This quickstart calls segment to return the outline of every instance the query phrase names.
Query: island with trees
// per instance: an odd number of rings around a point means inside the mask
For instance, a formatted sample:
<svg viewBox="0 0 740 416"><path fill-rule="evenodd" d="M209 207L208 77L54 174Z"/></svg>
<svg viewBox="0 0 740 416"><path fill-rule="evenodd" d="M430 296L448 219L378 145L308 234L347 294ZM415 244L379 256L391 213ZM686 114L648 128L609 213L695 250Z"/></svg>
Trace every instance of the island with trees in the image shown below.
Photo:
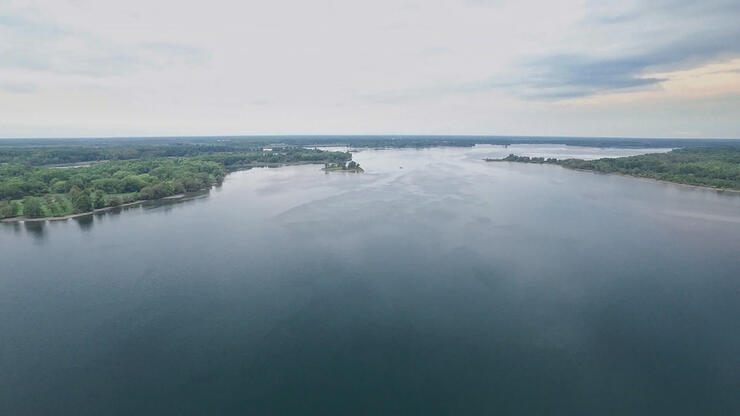
<svg viewBox="0 0 740 416"><path fill-rule="evenodd" d="M484 159L493 163L499 161L542 164L555 164L566 168L604 173L613 173L688 185L735 191L740 190L740 146L715 146L713 147L696 147L675 149L665 153L654 153L634 156L614 158L603 158L595 160L567 159L561 160L550 158L519 156L512 154L502 159Z"/></svg>
<svg viewBox="0 0 740 416"><path fill-rule="evenodd" d="M291 164L325 164L344 165L351 160L350 152L333 152L294 146L272 147L266 150L251 143L234 145L216 142L211 144L184 144L104 145L21 146L0 149L0 219L31 219L68 217L146 200L169 198L191 192L206 190L222 181L228 172L256 167L270 167Z"/></svg>
<svg viewBox="0 0 740 416"><path fill-rule="evenodd" d="M364 171L357 162L350 160L349 162L345 162L325 163L324 168L321 169L326 172L331 172L336 171L358 173L363 173Z"/></svg>

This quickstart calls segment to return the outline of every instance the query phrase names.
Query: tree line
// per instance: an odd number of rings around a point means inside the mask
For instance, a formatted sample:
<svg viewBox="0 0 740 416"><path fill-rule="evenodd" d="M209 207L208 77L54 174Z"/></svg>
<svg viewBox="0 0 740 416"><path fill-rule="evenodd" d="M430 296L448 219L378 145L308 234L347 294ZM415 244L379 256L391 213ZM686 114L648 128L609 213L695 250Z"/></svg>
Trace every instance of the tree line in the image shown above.
<svg viewBox="0 0 740 416"><path fill-rule="evenodd" d="M528 163L546 163L557 164L567 168L593 171L605 173L616 173L685 184L725 189L740 190L740 146L714 146L676 149L665 153L656 153L616 158L603 158L595 160L568 159L560 160L549 158L519 156L512 154L501 160Z"/></svg>
<svg viewBox="0 0 740 416"><path fill-rule="evenodd" d="M158 199L182 193L208 189L213 185L220 183L229 171L257 166L294 163L334 163L351 159L351 154L343 152L327 152L319 150L298 148L282 148L269 151L208 153L189 157L161 157L127 160L102 161L87 166L72 168L33 166L17 163L0 163L0 218L23 216L31 218L61 216L90 211L96 209L119 205L138 200Z"/></svg>

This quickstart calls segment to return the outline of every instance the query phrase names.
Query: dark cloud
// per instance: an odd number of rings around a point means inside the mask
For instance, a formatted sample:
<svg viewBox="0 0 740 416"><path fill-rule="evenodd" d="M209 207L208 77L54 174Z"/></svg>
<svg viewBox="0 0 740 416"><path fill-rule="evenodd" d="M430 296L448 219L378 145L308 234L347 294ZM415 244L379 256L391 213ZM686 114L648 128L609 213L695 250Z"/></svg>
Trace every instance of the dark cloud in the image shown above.
<svg viewBox="0 0 740 416"><path fill-rule="evenodd" d="M569 98L594 94L604 90L625 89L643 87L663 80L655 78L640 78L639 74L644 70L647 64L646 60L639 57L631 58L594 59L586 56L578 55L555 55L536 60L530 64L532 74L524 81L525 87L535 90L526 94L531 97L552 98Z"/></svg>
<svg viewBox="0 0 740 416"><path fill-rule="evenodd" d="M662 79L645 77L647 73L664 72L695 67L711 62L740 56L740 1L716 1L700 2L681 0L662 0L648 3L633 9L614 14L595 14L589 17L591 25L607 27L608 38L623 45L620 51L610 51L608 55L579 53L567 54L556 54L530 59L522 67L524 76L521 82L522 95L528 98L558 99L586 96L613 91L649 87ZM653 39L650 34L660 39Z"/></svg>
<svg viewBox="0 0 740 416"><path fill-rule="evenodd" d="M695 1L683 0L655 0L638 4L630 8L618 7L604 9L601 2L593 3L594 9L580 25L589 31L576 30L580 35L574 39L574 52L553 54L529 58L522 61L518 71L507 78L491 78L478 81L432 85L426 88L405 89L361 96L363 100L375 103L395 103L436 98L449 95L481 93L497 90L504 91L532 100L559 100L620 91L657 88L662 79L647 74L694 68L712 62L740 57L740 0ZM593 33L603 40L603 44L579 49L586 33ZM470 4L495 4L486 0L468 0Z"/></svg>

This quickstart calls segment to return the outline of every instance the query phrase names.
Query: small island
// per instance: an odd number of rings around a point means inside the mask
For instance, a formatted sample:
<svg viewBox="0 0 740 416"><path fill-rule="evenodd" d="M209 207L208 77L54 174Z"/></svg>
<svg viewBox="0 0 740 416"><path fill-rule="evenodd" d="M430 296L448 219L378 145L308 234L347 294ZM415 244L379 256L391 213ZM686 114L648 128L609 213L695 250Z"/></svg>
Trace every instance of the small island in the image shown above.
<svg viewBox="0 0 740 416"><path fill-rule="evenodd" d="M338 171L347 172L359 173L363 173L364 171L357 162L349 160L351 161L344 163L345 162L331 163L326 163L322 170L326 172Z"/></svg>
<svg viewBox="0 0 740 416"><path fill-rule="evenodd" d="M663 153L654 153L634 156L614 158L603 158L594 160L568 159L561 160L550 158L519 156L513 154L501 159L483 159L488 162L510 162L544 164L555 164L569 169L591 171L601 173L618 174L686 185L733 191L740 191L740 146L714 146L676 149Z"/></svg>
<svg viewBox="0 0 740 416"><path fill-rule="evenodd" d="M554 158L532 157L525 156L521 156L510 154L506 157L501 159L497 159L489 158L483 159L487 162L513 162L532 163L536 163L540 164L547 163L557 164L558 159Z"/></svg>

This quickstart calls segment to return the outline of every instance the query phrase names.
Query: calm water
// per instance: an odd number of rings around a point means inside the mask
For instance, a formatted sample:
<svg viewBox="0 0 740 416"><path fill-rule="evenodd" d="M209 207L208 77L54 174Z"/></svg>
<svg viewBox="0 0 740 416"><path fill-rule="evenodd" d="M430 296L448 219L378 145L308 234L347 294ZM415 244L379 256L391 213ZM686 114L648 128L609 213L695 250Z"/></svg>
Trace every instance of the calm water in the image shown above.
<svg viewBox="0 0 740 416"><path fill-rule="evenodd" d="M188 201L156 203L74 220L36 224L0 224L0 415L262 414L568 414L730 415L740 413L740 196L627 178L570 171L556 166L482 162L482 158L509 154L618 154L627 150L529 147L526 152L485 146L473 149L367 150L355 153L366 174L323 173L314 165L237 172L208 195Z"/></svg>

